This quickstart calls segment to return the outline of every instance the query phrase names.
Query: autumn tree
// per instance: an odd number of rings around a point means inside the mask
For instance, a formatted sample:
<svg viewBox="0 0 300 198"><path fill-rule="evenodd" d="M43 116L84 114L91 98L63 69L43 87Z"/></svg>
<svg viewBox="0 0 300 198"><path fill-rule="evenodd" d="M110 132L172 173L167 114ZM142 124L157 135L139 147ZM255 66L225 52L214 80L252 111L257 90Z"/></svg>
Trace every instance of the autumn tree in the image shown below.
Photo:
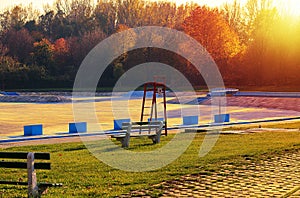
<svg viewBox="0 0 300 198"><path fill-rule="evenodd" d="M117 24L124 24L129 27L150 26L148 25L156 26L160 26L174 28L179 28L184 19L189 15L191 11L195 6L194 4L190 4L182 5L178 7L175 3L163 1L158 1L150 2L152 1L134 0L128 0L122 1L118 0L116 5L117 9L117 14L116 12L117 20L116 20Z"/></svg>
<svg viewBox="0 0 300 198"><path fill-rule="evenodd" d="M6 46L2 43L0 41L0 56L6 56L8 52L8 50L7 46Z"/></svg>
<svg viewBox="0 0 300 198"><path fill-rule="evenodd" d="M69 6L69 11L67 12L63 12L66 16L67 19L72 27L72 36L77 36L82 35L86 32L88 32L92 30L93 24L94 23L93 18L93 11L94 7L93 2L92 0L68 0L70 1L65 1L65 7ZM63 1L59 0L58 2L58 3ZM68 8L64 9L67 10L67 9Z"/></svg>
<svg viewBox="0 0 300 198"><path fill-rule="evenodd" d="M233 3L226 3L222 8L222 15L223 13L225 19L229 25L231 29L237 33L239 37L242 44L247 45L248 41L249 43L251 28L248 27L247 23L249 23L248 19L244 18L246 17L245 12L246 8L245 8L241 5L239 0L234 0Z"/></svg>
<svg viewBox="0 0 300 198"><path fill-rule="evenodd" d="M70 50L70 54L72 62L75 68L78 68L85 57L94 47L104 39L106 38L106 34L100 29L96 29L96 30L89 32L85 33L82 37L71 37L67 39L68 46Z"/></svg>
<svg viewBox="0 0 300 198"><path fill-rule="evenodd" d="M57 71L56 75L58 76L60 75L66 77L67 77L69 73L72 68L71 55L69 46L66 39L62 38L60 38L55 41L53 45L53 49L54 63Z"/></svg>
<svg viewBox="0 0 300 198"><path fill-rule="evenodd" d="M30 66L23 64L12 58L8 56L0 56L0 81L2 90L4 90L7 88L12 88L17 87L22 88L29 84L33 87L36 85L36 82L41 80L45 78L45 71L43 67L38 67L34 65Z"/></svg>
<svg viewBox="0 0 300 198"><path fill-rule="evenodd" d="M4 30L14 29L18 30L22 29L24 25L27 21L32 19L36 17L38 14L38 12L33 10L31 6L28 7L16 6L12 8L7 10L2 13L0 13L0 21L1 29Z"/></svg>
<svg viewBox="0 0 300 198"><path fill-rule="evenodd" d="M72 25L71 23L66 17L65 13L64 13L60 10L58 10L53 19L52 24L51 22L52 30L52 37L54 40L57 39L62 38L66 38L74 35L75 34L73 30L74 30Z"/></svg>
<svg viewBox="0 0 300 198"><path fill-rule="evenodd" d="M54 63L54 47L52 43L48 40L47 39L43 39L39 42L35 42L34 45L34 49L32 55L32 65L36 65L45 67L47 71L50 75L54 75L56 73L56 69Z"/></svg>
<svg viewBox="0 0 300 198"><path fill-rule="evenodd" d="M299 72L300 61L298 53L300 49L300 21L283 16L272 4L272 0L249 0L244 6L240 5L239 0L234 0L232 4L226 4L220 9L205 8L192 3L178 6L174 2L138 0L100 0L94 5L94 0L56 0L54 4L46 7L43 13L39 13L31 7L15 6L0 12L0 55L2 67L2 80L5 72L6 80L11 76L27 80L28 86L35 75L42 75L51 82L64 82L73 78L82 61L92 48L108 36L132 28L144 26L156 26L167 27L183 31L190 35L203 45L212 56L218 65L226 82L231 84L240 83L260 85L282 83L299 83ZM173 66L195 82L201 78L193 69L193 65L183 58L165 50L150 47L124 53L109 66L105 81L109 82L107 86L112 85L117 78L134 65L146 62L161 62ZM160 37L153 31L153 42L177 43L167 36ZM186 49L185 44L180 44L177 48L183 48L189 52L194 53L194 48ZM10 81L10 85L17 85Z"/></svg>
<svg viewBox="0 0 300 198"><path fill-rule="evenodd" d="M197 7L191 14L184 22L182 26L183 26L184 31L198 41L201 45L205 47L210 54L218 65L223 75L223 78L227 78L230 74L227 66L229 60L241 51L241 46L237 34L231 29L229 25L224 18L221 12L217 9L211 9L207 7Z"/></svg>
<svg viewBox="0 0 300 198"><path fill-rule="evenodd" d="M3 43L7 46L8 50L8 55L17 59L21 62L26 63L29 61L29 56L33 49L33 46L34 40L28 30L23 28L24 29L18 30L12 29L6 32L4 36L2 37L3 41Z"/></svg>
<svg viewBox="0 0 300 198"><path fill-rule="evenodd" d="M174 17L174 28L178 30L182 30L182 25L184 21L191 13L194 9L198 7L198 5L193 3L189 4L183 4L178 7L177 7L175 16Z"/></svg>
<svg viewBox="0 0 300 198"><path fill-rule="evenodd" d="M51 37L53 32L52 31L52 26L53 28L52 24L54 19L55 14L53 10L51 10L44 14L39 17L39 29L43 34L47 36L47 38L50 38Z"/></svg>
<svg viewBox="0 0 300 198"><path fill-rule="evenodd" d="M105 33L109 35L113 33L116 29L117 17L117 8L115 4L113 2L109 1L104 1L100 0L102 1L98 1L93 14L96 22Z"/></svg>

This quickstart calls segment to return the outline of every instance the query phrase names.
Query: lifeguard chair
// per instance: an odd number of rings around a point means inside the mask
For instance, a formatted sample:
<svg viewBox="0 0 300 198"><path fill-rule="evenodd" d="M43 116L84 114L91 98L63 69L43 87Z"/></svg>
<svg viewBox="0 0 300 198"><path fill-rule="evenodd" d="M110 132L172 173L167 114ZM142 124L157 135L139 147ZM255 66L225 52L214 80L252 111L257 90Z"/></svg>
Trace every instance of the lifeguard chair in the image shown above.
<svg viewBox="0 0 300 198"><path fill-rule="evenodd" d="M166 105L166 87L165 83L159 82L149 82L144 84L144 91L143 98L141 115L140 120L142 122L144 121L144 117L146 117L146 115L149 119L149 121L158 121L157 102L157 95L159 95L162 97L163 101L163 115L165 131L165 135L167 136L167 124ZM147 92L152 92L152 97L151 101L148 102L147 98ZM150 109L150 111L149 113L145 113L145 109ZM152 102L151 103L151 104L148 103ZM145 104L147 103L148 105Z"/></svg>

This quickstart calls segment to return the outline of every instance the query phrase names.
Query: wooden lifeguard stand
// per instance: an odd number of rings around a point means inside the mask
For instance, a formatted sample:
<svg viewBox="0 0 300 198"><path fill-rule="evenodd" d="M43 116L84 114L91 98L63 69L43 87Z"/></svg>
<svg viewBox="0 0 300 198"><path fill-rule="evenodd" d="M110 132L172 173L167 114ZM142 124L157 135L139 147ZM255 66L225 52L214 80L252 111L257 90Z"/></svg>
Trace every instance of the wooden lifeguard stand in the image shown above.
<svg viewBox="0 0 300 198"><path fill-rule="evenodd" d="M141 115L140 120L142 122L144 121L144 117L146 117L146 115L149 119L149 121L156 121L158 120L157 109L157 94L161 95L163 100L163 109L164 107L163 114L165 115L163 115L165 131L165 135L167 136L167 124L166 105L166 86L164 83L156 82L149 82L144 84L144 91L143 98ZM146 102L147 100L147 94L148 92L152 92L153 93L152 97L151 104L149 104L150 102ZM150 112L148 113L149 114L145 113L145 109L150 109ZM147 106L146 103L148 103L148 104Z"/></svg>

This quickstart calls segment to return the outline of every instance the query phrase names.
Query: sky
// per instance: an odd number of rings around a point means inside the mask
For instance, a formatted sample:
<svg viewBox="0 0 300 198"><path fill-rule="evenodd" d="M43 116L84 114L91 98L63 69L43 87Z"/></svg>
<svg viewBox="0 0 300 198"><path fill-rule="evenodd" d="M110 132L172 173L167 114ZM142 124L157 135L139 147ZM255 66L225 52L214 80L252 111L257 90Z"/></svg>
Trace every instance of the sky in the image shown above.
<svg viewBox="0 0 300 198"><path fill-rule="evenodd" d="M0 10L5 9L3 8L11 7L15 5L19 5L21 4L26 6L32 3L33 7L40 10L43 10L43 6L44 4L48 4L53 5L53 2L55 2L55 0L0 0ZM293 15L300 16L300 1L298 0L273 0L277 8L282 11L287 12ZM231 3L235 0L194 0L192 1L196 2L201 5L207 5L213 7L220 6L225 3ZM184 3L189 2L192 0L171 0L178 3ZM240 1L243 6L243 3L247 2L247 0L240 0Z"/></svg>
<svg viewBox="0 0 300 198"><path fill-rule="evenodd" d="M53 4L54 0L0 0L0 9L2 10L8 7L11 7L15 5L19 5L21 4L25 6L30 4L31 2L33 6L38 9L42 9L43 8L43 4L50 3L50 5Z"/></svg>

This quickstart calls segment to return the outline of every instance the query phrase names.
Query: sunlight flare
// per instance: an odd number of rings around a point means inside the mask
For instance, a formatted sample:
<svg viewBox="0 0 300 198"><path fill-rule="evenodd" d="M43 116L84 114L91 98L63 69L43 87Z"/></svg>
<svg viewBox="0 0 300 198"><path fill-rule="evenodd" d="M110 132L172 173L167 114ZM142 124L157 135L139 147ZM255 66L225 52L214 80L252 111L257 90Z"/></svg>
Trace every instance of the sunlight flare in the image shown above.
<svg viewBox="0 0 300 198"><path fill-rule="evenodd" d="M284 1L280 0L281 1L277 0L275 4L277 8L283 12L283 14L284 14L295 17L300 17L300 1L296 0L288 0Z"/></svg>

